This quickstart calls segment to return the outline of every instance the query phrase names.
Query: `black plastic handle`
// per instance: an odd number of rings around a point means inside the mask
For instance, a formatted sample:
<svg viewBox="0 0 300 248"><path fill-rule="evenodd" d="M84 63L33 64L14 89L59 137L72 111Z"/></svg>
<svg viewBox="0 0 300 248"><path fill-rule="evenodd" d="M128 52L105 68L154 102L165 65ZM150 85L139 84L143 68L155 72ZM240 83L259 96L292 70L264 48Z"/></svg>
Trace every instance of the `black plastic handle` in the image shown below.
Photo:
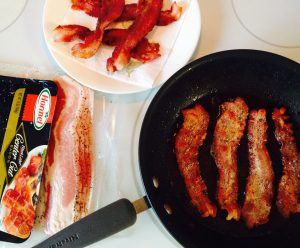
<svg viewBox="0 0 300 248"><path fill-rule="evenodd" d="M52 248L61 247L65 248L70 247L83 247L105 238L122 230L132 225L136 222L137 215L133 204L129 200L125 199L121 199L103 208L98 210L60 231L38 245L34 246L36 248Z"/></svg>

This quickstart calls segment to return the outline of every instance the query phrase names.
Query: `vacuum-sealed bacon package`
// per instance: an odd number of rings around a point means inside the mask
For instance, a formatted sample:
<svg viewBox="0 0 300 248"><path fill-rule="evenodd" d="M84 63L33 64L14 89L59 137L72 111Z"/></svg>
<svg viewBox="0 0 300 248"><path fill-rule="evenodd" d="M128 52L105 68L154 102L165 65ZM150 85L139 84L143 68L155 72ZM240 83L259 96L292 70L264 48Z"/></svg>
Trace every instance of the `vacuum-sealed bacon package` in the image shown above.
<svg viewBox="0 0 300 248"><path fill-rule="evenodd" d="M52 121L55 109L57 92L57 87L54 82L46 80L34 80L30 79L0 76L0 100L1 104L0 113L0 146L1 150L0 167L0 240L15 242L21 242L27 239L30 235L34 222L36 206L38 202L38 197L43 168L45 161Z"/></svg>

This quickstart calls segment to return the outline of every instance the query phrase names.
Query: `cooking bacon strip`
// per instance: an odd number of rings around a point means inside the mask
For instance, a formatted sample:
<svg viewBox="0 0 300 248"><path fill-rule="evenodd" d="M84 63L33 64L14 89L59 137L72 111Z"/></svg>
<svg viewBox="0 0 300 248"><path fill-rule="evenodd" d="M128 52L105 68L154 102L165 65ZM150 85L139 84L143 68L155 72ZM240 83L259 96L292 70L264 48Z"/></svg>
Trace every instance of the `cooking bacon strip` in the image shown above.
<svg viewBox="0 0 300 248"><path fill-rule="evenodd" d="M219 171L219 178L217 188L217 196L219 204L221 208L227 210L228 214L226 219L229 220L233 219L238 221L240 218L241 210L239 205L237 204L238 190L237 167L237 149L244 132L246 121L248 114L248 107L242 98L237 98L233 101L223 103L221 107L222 112L221 115L217 121L214 132L214 137L211 151Z"/></svg>
<svg viewBox="0 0 300 248"><path fill-rule="evenodd" d="M282 176L279 184L277 200L276 204L279 211L286 219L292 214L295 213L300 212L300 154L297 148L295 141L293 128L291 123L287 123L289 116L286 115L286 108L281 108L279 109L275 108L272 114L272 118L274 122L275 126L275 135L277 140L281 145L280 149L282 158L283 168L283 176Z"/></svg>
<svg viewBox="0 0 300 248"><path fill-rule="evenodd" d="M270 157L266 146L268 125L266 121L266 109L260 109L251 111L248 123L248 140L249 154L250 172L248 178L246 189L246 196L242 211L242 215L248 227L252 228L255 226L267 223L269 219L269 216L272 204L273 192L273 186L274 174Z"/></svg>
<svg viewBox="0 0 300 248"><path fill-rule="evenodd" d="M180 172L184 179L187 191L191 199L192 204L195 206L202 215L202 217L206 217L210 216L215 217L217 211L216 207L209 199L207 193L207 188L205 183L201 176L198 161L198 149L203 143L206 137L209 120L209 114L197 103L194 108L186 109L182 111L184 120L183 125L175 137L175 152Z"/></svg>
<svg viewBox="0 0 300 248"><path fill-rule="evenodd" d="M102 42L104 30L108 26L118 18L121 14L123 10L125 4L124 0L102 0L100 11L100 17L97 24L96 30L86 37L85 38L83 43L76 44L72 48L72 55L76 57L83 58L89 58L95 55L99 48Z"/></svg>
<svg viewBox="0 0 300 248"><path fill-rule="evenodd" d="M161 11L157 21L156 25L161 26L165 26L179 19L182 13L182 7L181 7L175 2L173 2L170 9L168 10ZM136 4L128 4L126 5L125 5L124 9L121 15L116 21L119 22L126 21L135 20L138 14L138 5Z"/></svg>
<svg viewBox="0 0 300 248"><path fill-rule="evenodd" d="M126 36L119 45L115 48L113 52L112 57L107 60L107 70L112 72L123 69L123 67L127 65L129 61L130 57L130 53L133 48L151 31L157 22L160 11L162 7L162 0L140 0L139 4L142 6L141 11L139 11L137 16L133 24L131 25L126 34Z"/></svg>

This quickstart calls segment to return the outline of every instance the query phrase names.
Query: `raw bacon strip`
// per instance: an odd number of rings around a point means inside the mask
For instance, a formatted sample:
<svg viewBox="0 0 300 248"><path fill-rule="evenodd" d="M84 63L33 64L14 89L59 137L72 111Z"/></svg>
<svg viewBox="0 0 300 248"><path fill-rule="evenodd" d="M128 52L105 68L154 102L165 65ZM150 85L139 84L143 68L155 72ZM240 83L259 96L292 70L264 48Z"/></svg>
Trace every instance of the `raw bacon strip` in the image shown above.
<svg viewBox="0 0 300 248"><path fill-rule="evenodd" d="M249 153L250 171L246 188L246 196L242 211L242 215L249 229L255 226L267 223L269 219L269 216L272 204L273 192L273 184L274 174L270 157L266 147L267 137L267 131L268 125L266 121L266 109L260 109L251 111L248 123L248 141Z"/></svg>
<svg viewBox="0 0 300 248"><path fill-rule="evenodd" d="M237 167L237 149L244 132L246 121L248 114L248 107L242 98L237 98L233 101L223 103L221 107L222 112L221 115L217 121L214 132L214 137L212 147L212 154L214 157L219 173L219 178L217 188L217 196L219 204L221 208L227 210L228 214L226 219L229 220L233 219L236 220L240 219L241 210L239 205L237 204L238 190Z"/></svg>
<svg viewBox="0 0 300 248"><path fill-rule="evenodd" d="M129 28L125 38L122 40L121 44L117 46L113 52L112 57L107 60L107 70L112 72L123 69L123 67L127 65L129 61L130 57L130 53L133 48L151 31L157 22L160 11L162 7L162 0L140 0L141 7L141 11L139 11L137 16L133 24Z"/></svg>
<svg viewBox="0 0 300 248"><path fill-rule="evenodd" d="M147 38L143 38L131 52L130 54L132 58L136 59L141 62L144 63L151 61L159 57L160 57L160 47L159 43L150 43ZM127 30L125 29L109 29L111 30L106 30L104 35L103 42L105 44L113 46L116 46L120 44L122 40L126 35Z"/></svg>
<svg viewBox="0 0 300 248"><path fill-rule="evenodd" d="M175 138L175 147L176 157L180 172L184 179L186 187L192 203L202 215L202 217L206 217L210 216L215 217L217 211L216 207L209 199L207 193L207 188L205 183L201 176L198 161L198 149L203 143L206 137L209 120L209 114L197 103L194 108L182 110L184 120L183 125L179 131Z"/></svg>
<svg viewBox="0 0 300 248"><path fill-rule="evenodd" d="M43 184L45 192L46 206L45 216L46 220L45 227L45 232L49 234L53 234L86 215L88 210L92 181L93 146L92 137L93 93L89 88L87 88L66 77L62 77L57 80L58 89L58 95L57 102L49 144L47 159L44 171L44 182Z"/></svg>
<svg viewBox="0 0 300 248"><path fill-rule="evenodd" d="M94 17L99 17L100 13L101 4L101 0L72 0L72 4L71 8L75 10L79 10L83 11L87 14Z"/></svg>
<svg viewBox="0 0 300 248"><path fill-rule="evenodd" d="M70 24L72 25L60 25L56 27L53 31L54 35L54 40L57 42L69 42L73 41L77 39L81 39L82 40L86 38L87 36L91 34L91 30L83 26L79 25L75 25Z"/></svg>
<svg viewBox="0 0 300 248"><path fill-rule="evenodd" d="M282 158L283 168L283 176L282 176L279 184L277 200L276 204L279 211L286 219L292 214L295 213L300 212L300 154L297 148L293 134L293 128L291 123L287 123L289 116L286 115L286 108L281 108L279 109L275 108L272 114L272 118L274 122L275 126L275 135L277 140L281 145L280 149Z"/></svg>
<svg viewBox="0 0 300 248"><path fill-rule="evenodd" d="M182 7L178 6L179 5L176 2L172 3L171 8L168 10L161 11L157 21L156 25L161 26L165 26L179 19L182 13ZM126 5L125 5L124 9L121 15L116 21L119 22L126 21L135 20L138 14L138 5L136 4L128 4Z"/></svg>
<svg viewBox="0 0 300 248"><path fill-rule="evenodd" d="M101 5L100 12L100 17L97 24L96 30L89 35L85 38L83 43L76 44L72 48L72 55L76 57L83 58L89 58L95 55L99 48L102 42L104 30L108 26L118 18L121 14L123 10L125 4L124 0L103 0Z"/></svg>

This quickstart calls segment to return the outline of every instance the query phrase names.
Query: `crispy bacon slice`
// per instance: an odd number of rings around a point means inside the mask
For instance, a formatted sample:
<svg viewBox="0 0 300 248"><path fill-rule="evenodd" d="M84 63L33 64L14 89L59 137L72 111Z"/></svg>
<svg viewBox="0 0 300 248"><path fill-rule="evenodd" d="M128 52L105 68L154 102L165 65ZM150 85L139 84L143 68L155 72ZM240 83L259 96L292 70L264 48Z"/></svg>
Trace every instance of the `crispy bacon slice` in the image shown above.
<svg viewBox="0 0 300 248"><path fill-rule="evenodd" d="M219 204L221 208L227 210L228 214L226 219L229 220L233 219L238 221L240 218L241 210L239 205L237 204L238 190L237 167L237 149L244 132L246 121L248 114L248 107L243 99L238 97L234 101L223 103L221 107L222 112L221 115L217 121L214 132L214 137L211 151L219 171L219 178L217 188L217 196Z"/></svg>
<svg viewBox="0 0 300 248"><path fill-rule="evenodd" d="M83 11L87 14L94 17L99 17L100 13L101 4L101 0L72 0L72 4L71 8L75 10L79 10Z"/></svg>
<svg viewBox="0 0 300 248"><path fill-rule="evenodd" d="M182 12L182 7L180 7L175 1L173 4L172 2L171 8L168 10L162 11L160 14L157 24L159 26L164 26L168 25L173 22L177 21L181 16Z"/></svg>
<svg viewBox="0 0 300 248"><path fill-rule="evenodd" d="M96 30L86 37L85 38L83 43L76 44L72 48L72 55L76 57L83 58L89 58L95 55L99 48L102 42L104 30L108 26L118 18L121 14L123 10L125 4L125 0L102 0L100 11L100 17L97 24Z"/></svg>
<svg viewBox="0 0 300 248"><path fill-rule="evenodd" d="M156 25L161 26L165 26L179 19L182 13L182 7L181 7L175 2L173 2L170 9L168 10L161 11L157 21ZM116 21L120 22L125 21L135 20L138 14L138 4L129 4L125 5L124 9L121 15Z"/></svg>
<svg viewBox="0 0 300 248"><path fill-rule="evenodd" d="M126 36L119 45L115 48L113 52L112 57L107 60L107 70L112 72L123 69L123 67L127 65L129 61L130 57L130 53L133 48L151 31L157 22L160 11L162 7L162 0L140 0L139 4L141 4L141 11L139 11L137 16L134 22L126 34Z"/></svg>
<svg viewBox="0 0 300 248"><path fill-rule="evenodd" d="M131 52L130 54L132 58L134 58L143 63L145 63L153 60L159 57L160 57L160 47L159 43L150 43L147 38L143 38ZM113 46L116 46L120 44L122 40L126 35L127 30L125 29L109 29L111 30L106 30L104 35L103 42L105 44Z"/></svg>
<svg viewBox="0 0 300 248"><path fill-rule="evenodd" d="M290 214L300 212L300 155L295 141L293 128L291 123L288 123L289 116L285 114L287 109L283 108L275 108L272 114L272 118L274 122L275 126L275 135L277 140L281 145L280 149L282 158L283 168L283 176L282 176L279 184L277 200L276 204L279 211L285 218L289 218Z"/></svg>
<svg viewBox="0 0 300 248"><path fill-rule="evenodd" d="M72 24L70 25L60 25L56 27L53 31L54 35L54 41L59 42L69 42L73 41L77 39L81 39L81 40L85 39L88 35L90 35L92 31L86 27L80 25Z"/></svg>
<svg viewBox="0 0 300 248"><path fill-rule="evenodd" d="M270 157L266 146L268 125L266 119L266 109L260 109L258 110L254 110L250 112L248 123L248 140L249 154L250 172L248 178L246 189L246 196L242 211L242 215L249 229L255 226L267 223L269 219L269 216L272 204L273 192L273 186L274 174Z"/></svg>
<svg viewBox="0 0 300 248"><path fill-rule="evenodd" d="M45 219L45 232L49 234L55 233L88 214L93 173L93 135L92 131L93 103L94 96L91 90L79 84L67 77L62 77L56 80L58 87L58 94L57 98L56 111L54 116L52 129L49 142L47 160L44 169L44 174L43 183L44 189L45 211L44 215Z"/></svg>
<svg viewBox="0 0 300 248"><path fill-rule="evenodd" d="M206 217L210 216L215 217L217 211L216 207L209 199L207 193L207 187L202 177L201 176L198 161L198 149L203 143L206 137L209 120L209 116L202 106L196 103L195 107L188 109L182 111L184 120L183 125L175 137L175 149L176 157L180 172L184 179L187 191L191 199L192 204L195 206L202 215L202 217Z"/></svg>
<svg viewBox="0 0 300 248"><path fill-rule="evenodd" d="M137 16L137 14L138 4L134 3L130 4L126 4L124 7L124 9L121 15L116 21L118 22L134 20Z"/></svg>

